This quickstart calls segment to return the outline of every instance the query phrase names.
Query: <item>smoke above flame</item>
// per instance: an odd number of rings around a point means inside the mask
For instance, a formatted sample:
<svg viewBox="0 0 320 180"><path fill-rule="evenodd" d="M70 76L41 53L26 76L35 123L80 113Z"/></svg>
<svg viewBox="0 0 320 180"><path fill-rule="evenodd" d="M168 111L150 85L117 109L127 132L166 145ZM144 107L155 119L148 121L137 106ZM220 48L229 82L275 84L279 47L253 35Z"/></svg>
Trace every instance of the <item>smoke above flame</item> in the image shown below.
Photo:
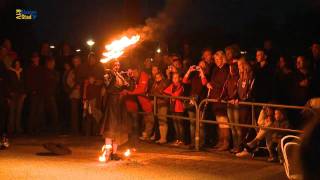
<svg viewBox="0 0 320 180"><path fill-rule="evenodd" d="M124 34L138 34L141 36L141 40L143 41L150 40L160 40L168 31L170 27L174 25L176 21L180 16L184 14L187 8L192 2L192 0L167 0L165 8L155 17L150 18L146 19L145 24L142 26L131 28L124 32Z"/></svg>
<svg viewBox="0 0 320 180"><path fill-rule="evenodd" d="M163 11L153 18L149 18L145 21L145 25L133 28L130 28L122 33L121 34L119 39L111 42L111 43L105 46L107 51L103 53L104 58L99 61L105 64L113 59L117 59L125 53L125 49L132 45L137 43L139 41L141 42L150 40L154 41L158 41L166 34L168 30L174 23L177 18L182 15L188 4L192 2L191 0L169 0L166 2L166 6Z"/></svg>

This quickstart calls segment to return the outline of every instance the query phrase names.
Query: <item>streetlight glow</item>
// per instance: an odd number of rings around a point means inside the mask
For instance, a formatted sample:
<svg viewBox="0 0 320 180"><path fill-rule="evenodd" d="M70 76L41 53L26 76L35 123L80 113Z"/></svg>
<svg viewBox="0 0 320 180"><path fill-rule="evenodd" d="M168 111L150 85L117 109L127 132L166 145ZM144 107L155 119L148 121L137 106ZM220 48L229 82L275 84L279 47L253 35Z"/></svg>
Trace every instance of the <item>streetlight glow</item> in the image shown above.
<svg viewBox="0 0 320 180"><path fill-rule="evenodd" d="M88 46L92 47L95 43L92 39L90 39L86 42Z"/></svg>

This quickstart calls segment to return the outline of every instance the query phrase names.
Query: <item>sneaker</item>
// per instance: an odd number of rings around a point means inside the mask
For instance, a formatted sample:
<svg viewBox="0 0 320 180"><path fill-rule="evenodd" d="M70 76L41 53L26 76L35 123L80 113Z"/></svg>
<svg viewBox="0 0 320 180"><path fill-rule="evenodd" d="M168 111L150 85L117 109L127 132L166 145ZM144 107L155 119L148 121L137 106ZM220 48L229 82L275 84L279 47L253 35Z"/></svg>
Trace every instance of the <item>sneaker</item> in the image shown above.
<svg viewBox="0 0 320 180"><path fill-rule="evenodd" d="M168 142L166 140L162 140L160 139L155 142L158 144L166 144Z"/></svg>
<svg viewBox="0 0 320 180"><path fill-rule="evenodd" d="M250 155L250 154L245 148L242 152L236 153L236 157L242 158L247 157L251 156Z"/></svg>
<svg viewBox="0 0 320 180"><path fill-rule="evenodd" d="M270 157L266 160L269 162L277 162L278 161L276 157Z"/></svg>
<svg viewBox="0 0 320 180"><path fill-rule="evenodd" d="M234 148L230 150L230 153L236 154L240 152L242 152L240 148L238 147L236 148Z"/></svg>
<svg viewBox="0 0 320 180"><path fill-rule="evenodd" d="M184 144L182 141L178 140L174 143L174 146L180 146Z"/></svg>
<svg viewBox="0 0 320 180"><path fill-rule="evenodd" d="M148 141L150 139L148 137L142 136L138 138L143 141Z"/></svg>
<svg viewBox="0 0 320 180"><path fill-rule="evenodd" d="M5 149L9 148L9 144L10 146L9 142L8 137L7 139L6 135L3 135L0 140L0 149Z"/></svg>
<svg viewBox="0 0 320 180"><path fill-rule="evenodd" d="M150 139L150 140L155 141L155 138L156 140L155 134L153 134Z"/></svg>
<svg viewBox="0 0 320 180"><path fill-rule="evenodd" d="M179 144L179 140L177 140L173 142L172 145L174 146L178 146Z"/></svg>
<svg viewBox="0 0 320 180"><path fill-rule="evenodd" d="M147 141L151 139L148 137L147 133L143 132L141 137L138 138L143 141Z"/></svg>

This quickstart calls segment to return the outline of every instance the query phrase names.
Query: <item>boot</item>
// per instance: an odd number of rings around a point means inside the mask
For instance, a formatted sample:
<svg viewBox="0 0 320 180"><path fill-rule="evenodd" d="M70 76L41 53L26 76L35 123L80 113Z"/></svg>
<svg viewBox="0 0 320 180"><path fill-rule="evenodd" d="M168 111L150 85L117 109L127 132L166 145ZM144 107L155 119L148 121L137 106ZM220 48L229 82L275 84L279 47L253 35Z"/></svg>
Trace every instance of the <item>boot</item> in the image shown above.
<svg viewBox="0 0 320 180"><path fill-rule="evenodd" d="M217 144L212 148L217 149L219 149L223 144L222 133L222 129L220 128L218 128L218 140Z"/></svg>
<svg viewBox="0 0 320 180"><path fill-rule="evenodd" d="M237 137L236 140L234 147L234 153L242 152L241 151L240 145L241 143L241 137Z"/></svg>
<svg viewBox="0 0 320 180"><path fill-rule="evenodd" d="M139 137L140 140L145 141L149 141L150 139L147 134L146 132L143 132L141 137Z"/></svg>
<svg viewBox="0 0 320 180"><path fill-rule="evenodd" d="M165 126L161 126L159 127L160 135L160 139L157 141L155 142L158 144L163 144L167 143L167 127Z"/></svg>
<svg viewBox="0 0 320 180"><path fill-rule="evenodd" d="M228 128L223 128L224 129L221 129L222 135L222 139L223 145L219 147L221 148L216 149L219 151L225 151L229 150L230 142L229 143L230 135L230 129Z"/></svg>
<svg viewBox="0 0 320 180"><path fill-rule="evenodd" d="M232 134L232 144L233 142L232 146L232 150L231 148L230 153L237 153L235 152L239 149L238 144L238 137L237 136Z"/></svg>

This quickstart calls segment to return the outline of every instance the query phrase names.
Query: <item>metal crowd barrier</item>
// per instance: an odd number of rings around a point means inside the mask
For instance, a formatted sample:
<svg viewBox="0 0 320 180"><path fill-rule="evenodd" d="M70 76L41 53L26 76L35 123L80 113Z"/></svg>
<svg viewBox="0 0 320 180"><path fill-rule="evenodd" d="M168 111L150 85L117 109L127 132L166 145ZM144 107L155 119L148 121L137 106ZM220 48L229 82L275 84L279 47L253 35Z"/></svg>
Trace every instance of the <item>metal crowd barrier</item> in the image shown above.
<svg viewBox="0 0 320 180"><path fill-rule="evenodd" d="M295 133L299 133L300 134L304 132L300 130L280 128L268 127L263 127L263 126L235 123L217 122L217 121L201 119L200 114L203 107L206 103L221 103L228 104L230 103L226 101L222 101L214 99L203 99L199 104L197 103L195 98L193 97L176 96L156 95L142 95L144 96L153 97L153 101L155 102L153 105L153 110L152 114L155 116L160 116L157 112L157 103L156 103L158 98L177 99L190 101L193 102L195 108L196 118L191 118L183 116L171 115L168 114L164 116L170 118L184 119L182 120L196 121L195 138L195 146L196 150L199 150L200 134L200 124L202 123L215 124L225 124L231 126L235 126L247 128L261 128L269 130L280 131ZM265 106L270 107L287 109L306 110L310 110L310 112L315 113L313 109L308 107L303 106L299 106L285 105L265 103L249 102L238 102L237 105L251 106L251 110L252 120L253 122L255 118L254 115L254 107L258 106L259 107L263 107ZM138 112L144 114L146 113L144 112Z"/></svg>

